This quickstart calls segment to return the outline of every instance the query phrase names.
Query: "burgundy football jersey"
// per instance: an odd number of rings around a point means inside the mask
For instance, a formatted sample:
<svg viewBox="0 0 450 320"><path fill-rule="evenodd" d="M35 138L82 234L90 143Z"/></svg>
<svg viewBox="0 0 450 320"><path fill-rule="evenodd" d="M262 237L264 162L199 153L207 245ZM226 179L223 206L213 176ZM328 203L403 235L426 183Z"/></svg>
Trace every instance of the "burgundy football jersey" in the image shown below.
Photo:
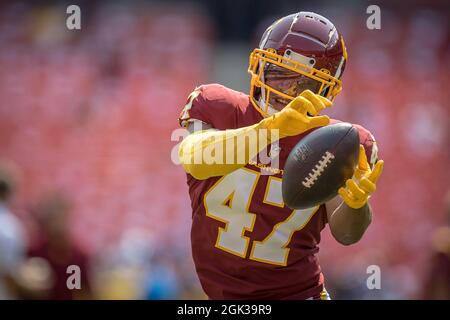
<svg viewBox="0 0 450 320"><path fill-rule="evenodd" d="M283 204L281 188L284 164L291 150L305 134L279 140L279 167L272 170L272 175L262 174L262 167L271 166L253 161L242 168L222 177L214 177L204 180L198 180L188 174L187 179L192 209L191 245L196 270L205 293L212 299L303 299L319 297L324 288L324 281L317 256L320 233L327 223L327 213L324 205L302 210L292 210ZM262 120L262 116L252 105L247 95L216 84L202 85L192 93L180 116L180 125L185 126L192 120L200 120L220 130L238 128L252 125ZM361 142L365 147L369 160L375 161L376 148L373 137L367 130L357 125Z"/></svg>

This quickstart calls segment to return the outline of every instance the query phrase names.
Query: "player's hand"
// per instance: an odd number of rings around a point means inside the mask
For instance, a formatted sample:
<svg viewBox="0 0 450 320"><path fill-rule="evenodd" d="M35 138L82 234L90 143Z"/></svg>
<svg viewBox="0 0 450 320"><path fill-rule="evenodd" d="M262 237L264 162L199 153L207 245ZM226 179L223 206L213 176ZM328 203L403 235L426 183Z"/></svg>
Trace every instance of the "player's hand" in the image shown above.
<svg viewBox="0 0 450 320"><path fill-rule="evenodd" d="M376 189L376 184L382 172L384 164L384 160L378 160L373 169L373 170L370 169L365 152L364 147L360 144L359 158L358 165L355 171L353 179L347 179L345 187L340 188L338 192L346 204L353 209L358 209L364 206L367 202L371 195Z"/></svg>
<svg viewBox="0 0 450 320"><path fill-rule="evenodd" d="M263 126L268 129L278 129L280 138L298 135L313 128L327 125L330 121L329 116L319 116L320 111L332 105L332 102L325 98L309 90L305 90L280 111L276 113L272 116L262 120Z"/></svg>

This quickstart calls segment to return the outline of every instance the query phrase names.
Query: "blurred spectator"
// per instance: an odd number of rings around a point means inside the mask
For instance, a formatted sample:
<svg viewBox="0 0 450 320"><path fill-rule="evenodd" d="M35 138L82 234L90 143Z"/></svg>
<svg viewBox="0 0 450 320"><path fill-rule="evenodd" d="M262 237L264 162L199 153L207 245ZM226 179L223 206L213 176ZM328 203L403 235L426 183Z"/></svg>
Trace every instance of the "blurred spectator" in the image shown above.
<svg viewBox="0 0 450 320"><path fill-rule="evenodd" d="M72 241L69 226L69 212L70 208L66 198L59 194L55 194L45 199L39 204L37 211L37 216L41 230L40 238L35 245L30 248L28 256L33 257L39 257L47 261L53 274L54 280L48 295L42 298L59 300L86 299L91 297L89 277L89 264L88 256ZM69 289L67 285L67 280L72 273L68 273L68 267L72 265L79 266L81 273L81 289Z"/></svg>
<svg viewBox="0 0 450 320"><path fill-rule="evenodd" d="M154 249L152 235L147 231L137 228L133 228L125 231L117 242L112 243L99 252L94 262L93 275L93 290L97 299L145 299L146 278L151 274L152 268L151 261Z"/></svg>
<svg viewBox="0 0 450 320"><path fill-rule="evenodd" d="M35 257L26 259L20 266L17 272L17 278L18 298L30 300L45 299L49 297L54 281L54 274L49 264L45 259Z"/></svg>
<svg viewBox="0 0 450 320"><path fill-rule="evenodd" d="M175 261L171 260L171 257L167 253L153 259L152 272L147 275L145 290L146 299L150 300L154 300L177 299L180 295L180 289L179 279L180 275L176 273L176 270L174 266Z"/></svg>
<svg viewBox="0 0 450 320"><path fill-rule="evenodd" d="M432 241L433 247L429 273L424 292L424 299L450 300L450 191L448 191L446 199L446 211L447 225L437 228L433 233Z"/></svg>
<svg viewBox="0 0 450 320"><path fill-rule="evenodd" d="M8 207L8 201L12 194L14 188L13 175L11 166L0 163L0 300L17 298L19 294L17 286L17 271L24 259L25 251L25 245L24 231L21 223L16 216L12 213Z"/></svg>
<svg viewBox="0 0 450 320"><path fill-rule="evenodd" d="M151 300L176 299L181 296L180 277L175 268L176 261L173 253L173 249L168 246L158 249L154 247L155 243L152 235L147 231L137 228L133 228L125 231L118 242L111 245L100 252L98 257L95 262L94 273L94 289L96 298L103 299L146 299Z"/></svg>

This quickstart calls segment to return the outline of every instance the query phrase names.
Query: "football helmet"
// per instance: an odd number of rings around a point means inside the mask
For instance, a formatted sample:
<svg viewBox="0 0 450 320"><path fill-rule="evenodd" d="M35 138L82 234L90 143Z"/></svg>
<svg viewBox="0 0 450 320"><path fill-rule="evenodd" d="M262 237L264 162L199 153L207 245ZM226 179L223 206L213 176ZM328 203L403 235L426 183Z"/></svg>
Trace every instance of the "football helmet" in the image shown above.
<svg viewBox="0 0 450 320"><path fill-rule="evenodd" d="M347 54L343 38L330 21L322 16L311 12L299 12L279 19L266 29L263 35L258 48L254 49L250 55L248 71L251 75L250 99L255 108L265 117L267 117L280 109L273 107L275 103L286 105L304 90L309 89L315 93L327 98L332 101L339 93L342 87L340 79L343 73L347 58Z"/></svg>

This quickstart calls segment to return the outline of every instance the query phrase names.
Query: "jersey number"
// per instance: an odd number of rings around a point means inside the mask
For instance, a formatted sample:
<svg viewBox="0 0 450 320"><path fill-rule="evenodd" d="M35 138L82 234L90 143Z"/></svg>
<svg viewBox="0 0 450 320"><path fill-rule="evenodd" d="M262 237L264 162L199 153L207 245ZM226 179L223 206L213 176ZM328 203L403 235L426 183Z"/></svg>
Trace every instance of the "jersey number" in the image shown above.
<svg viewBox="0 0 450 320"><path fill-rule="evenodd" d="M204 206L208 217L225 223L225 227L219 227L215 247L235 255L246 258L250 241L249 237L244 236L245 231L252 232L257 215L248 211L254 191L259 180L260 173L246 168L242 168L219 179L207 192L204 197ZM249 259L271 264L286 266L290 249L287 247L294 232L301 230L309 221L319 207L300 210L294 210L287 219L275 225L269 235L261 241L254 241L249 255ZM270 176L267 183L263 203L279 207L284 207L281 191L281 179Z"/></svg>

